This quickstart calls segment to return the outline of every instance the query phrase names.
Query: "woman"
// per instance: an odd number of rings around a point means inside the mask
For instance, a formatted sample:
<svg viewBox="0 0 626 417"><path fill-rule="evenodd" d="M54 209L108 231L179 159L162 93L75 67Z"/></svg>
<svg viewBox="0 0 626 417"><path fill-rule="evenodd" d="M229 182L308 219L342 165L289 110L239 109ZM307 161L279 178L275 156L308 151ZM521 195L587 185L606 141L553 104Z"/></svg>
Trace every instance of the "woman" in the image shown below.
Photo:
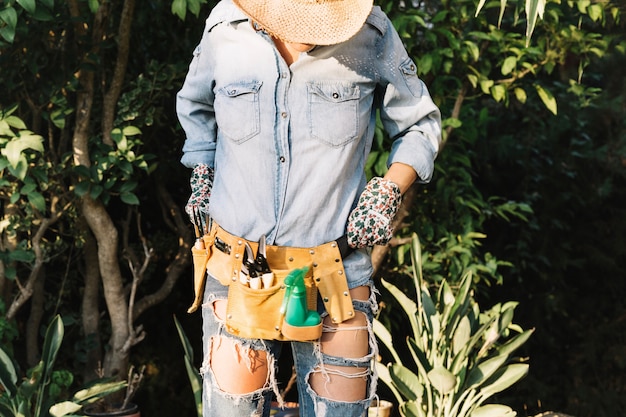
<svg viewBox="0 0 626 417"><path fill-rule="evenodd" d="M222 0L211 12L201 41L195 52L184 84L177 97L177 112L186 136L181 163L193 169L191 179L192 194L186 209L198 227L206 226L200 219L211 217L216 231L206 245L212 249L207 280L197 288L197 302L203 300L204 358L203 416L268 416L273 393L280 397L275 377L275 361L284 343L281 337L242 337L228 322L228 278L212 271L218 263L230 263L227 270L244 277L243 284L251 286L254 278L243 274L246 252L234 250L243 243L260 254L262 238L272 250L310 248L312 254L319 248L342 248L346 240L350 249L331 254L340 265L319 286L322 335L313 340L291 342L298 383L300 416L363 416L376 392L376 377L371 368L377 348L371 325L376 306L372 282L371 246L387 243L392 234L391 225L403 194L413 182L429 182L440 140L440 114L387 16L369 0ZM377 112L393 142L385 176L367 181L364 169L373 141ZM316 278L318 261L306 260Z"/></svg>

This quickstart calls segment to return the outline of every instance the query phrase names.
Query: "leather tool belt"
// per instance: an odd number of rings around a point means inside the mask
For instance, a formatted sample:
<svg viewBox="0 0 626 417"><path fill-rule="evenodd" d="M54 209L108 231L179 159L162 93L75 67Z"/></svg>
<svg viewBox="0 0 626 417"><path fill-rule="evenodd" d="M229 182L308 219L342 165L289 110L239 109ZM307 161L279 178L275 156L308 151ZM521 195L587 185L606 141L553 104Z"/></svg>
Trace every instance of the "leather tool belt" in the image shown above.
<svg viewBox="0 0 626 417"><path fill-rule="evenodd" d="M339 323L354 317L354 311L348 287L339 246L335 240L315 247L307 248L267 245L266 250L267 261L276 278L273 286L269 288L255 289L242 285L239 279L246 243L256 252L258 248L258 242L249 241L229 233L213 222L210 231L202 237L204 249L197 246L192 249L194 268L194 284L195 300L187 312L192 313L201 305L207 274L229 288L226 327L229 332L240 337L282 340L310 340L317 339L321 333L321 328L308 331L304 328L302 332L284 331L285 323L279 310L284 296L285 288L282 282L289 272L297 268L308 266L309 270L305 278L308 309L316 310L318 292L333 323Z"/></svg>

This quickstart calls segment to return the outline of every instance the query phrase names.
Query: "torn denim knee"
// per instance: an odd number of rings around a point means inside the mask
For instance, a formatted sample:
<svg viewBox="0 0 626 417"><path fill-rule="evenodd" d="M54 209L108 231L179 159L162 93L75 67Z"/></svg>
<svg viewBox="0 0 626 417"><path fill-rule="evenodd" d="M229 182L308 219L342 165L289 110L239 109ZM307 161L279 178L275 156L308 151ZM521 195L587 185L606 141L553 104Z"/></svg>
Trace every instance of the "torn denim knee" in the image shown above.
<svg viewBox="0 0 626 417"><path fill-rule="evenodd" d="M203 344L204 356L200 371L203 377L203 409L206 416L212 415L210 409L232 409L236 415L256 415L261 416L269 411L272 394L276 395L277 400L282 404L283 400L279 392L276 371L276 359L279 348L275 342L256 339L245 339L234 336L226 331L223 319L219 318L215 312L215 302L226 298L207 293L202 306L203 322ZM266 352L268 374L264 385L258 389L248 393L237 394L227 392L220 388L219 381L213 370L211 356L215 344L222 343L227 339L233 342L233 357L237 360L243 360L248 369L252 370L251 350Z"/></svg>
<svg viewBox="0 0 626 417"><path fill-rule="evenodd" d="M306 371L299 381L306 392L306 396L301 397L301 410L303 416L329 417L339 415L343 417L362 416L376 394L377 375L372 362L377 355L378 349L372 326L373 316L377 308L373 290L370 299L366 301L358 300L353 300L355 311L363 313L367 318L364 324L340 328L325 326L323 332L339 332L344 331L367 330L368 334L368 353L361 357L343 357L330 355L321 351L321 342L315 342L308 347L303 344L298 344L294 349L300 350L295 355L304 355L305 358L300 357L298 371ZM321 373L325 379L329 380L332 374L345 378L363 378L367 380L366 395L363 400L353 401L341 401L327 398L314 391L310 383L310 378L315 373ZM342 367L351 368L358 368L356 372L341 371Z"/></svg>

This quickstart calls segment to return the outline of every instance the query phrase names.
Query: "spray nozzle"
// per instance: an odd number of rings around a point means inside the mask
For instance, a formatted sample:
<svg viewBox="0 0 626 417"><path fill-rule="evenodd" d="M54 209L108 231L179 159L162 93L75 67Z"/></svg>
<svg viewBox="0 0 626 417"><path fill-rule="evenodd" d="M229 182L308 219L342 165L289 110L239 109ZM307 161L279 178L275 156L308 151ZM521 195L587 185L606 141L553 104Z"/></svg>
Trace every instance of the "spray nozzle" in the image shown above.
<svg viewBox="0 0 626 417"><path fill-rule="evenodd" d="M319 324L321 319L318 313L312 310L308 310L306 295L306 287L304 282L304 278L309 269L306 265L305 267L291 271L285 279L284 282L286 288L282 304L280 308L280 313L285 315L285 319L287 323L293 326L314 326Z"/></svg>

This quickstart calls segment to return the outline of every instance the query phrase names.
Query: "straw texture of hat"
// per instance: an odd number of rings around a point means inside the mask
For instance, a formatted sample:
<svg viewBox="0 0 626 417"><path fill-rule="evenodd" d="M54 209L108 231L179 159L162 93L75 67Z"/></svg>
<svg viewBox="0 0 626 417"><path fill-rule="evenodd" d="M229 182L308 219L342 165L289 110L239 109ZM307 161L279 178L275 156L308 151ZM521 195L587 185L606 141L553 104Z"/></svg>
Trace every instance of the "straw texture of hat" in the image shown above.
<svg viewBox="0 0 626 417"><path fill-rule="evenodd" d="M330 45L342 42L349 39L357 33L364 23L372 8L373 0L232 0L236 5L256 23L273 36L287 42L317 45Z"/></svg>

